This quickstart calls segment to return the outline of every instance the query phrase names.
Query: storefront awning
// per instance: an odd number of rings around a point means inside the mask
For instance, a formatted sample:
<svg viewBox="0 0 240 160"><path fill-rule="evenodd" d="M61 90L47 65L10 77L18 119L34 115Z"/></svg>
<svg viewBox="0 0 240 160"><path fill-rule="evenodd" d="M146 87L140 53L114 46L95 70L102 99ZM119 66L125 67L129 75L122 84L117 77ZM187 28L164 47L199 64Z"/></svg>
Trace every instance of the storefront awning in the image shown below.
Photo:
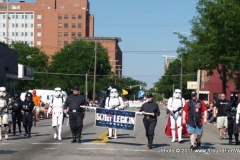
<svg viewBox="0 0 240 160"><path fill-rule="evenodd" d="M211 92L207 91L199 91L199 94L209 94Z"/></svg>

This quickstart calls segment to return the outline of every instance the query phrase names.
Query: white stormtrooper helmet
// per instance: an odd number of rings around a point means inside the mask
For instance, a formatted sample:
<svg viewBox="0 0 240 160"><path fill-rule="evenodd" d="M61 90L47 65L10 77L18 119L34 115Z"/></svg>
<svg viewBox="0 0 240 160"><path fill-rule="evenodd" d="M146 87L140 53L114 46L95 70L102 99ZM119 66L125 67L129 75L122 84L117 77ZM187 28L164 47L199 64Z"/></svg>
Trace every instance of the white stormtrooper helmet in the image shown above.
<svg viewBox="0 0 240 160"><path fill-rule="evenodd" d="M119 94L117 90L118 89L112 88L110 91L110 96L111 98L115 98L119 96Z"/></svg>
<svg viewBox="0 0 240 160"><path fill-rule="evenodd" d="M55 90L54 96L57 98L63 97L62 96L62 91L60 87L57 87L53 90Z"/></svg>
<svg viewBox="0 0 240 160"><path fill-rule="evenodd" d="M6 88L4 87L0 87L0 97L3 98L5 97L7 93L6 92Z"/></svg>
<svg viewBox="0 0 240 160"><path fill-rule="evenodd" d="M181 90L179 89L175 89L174 94L173 92L173 97L176 98L181 98Z"/></svg>

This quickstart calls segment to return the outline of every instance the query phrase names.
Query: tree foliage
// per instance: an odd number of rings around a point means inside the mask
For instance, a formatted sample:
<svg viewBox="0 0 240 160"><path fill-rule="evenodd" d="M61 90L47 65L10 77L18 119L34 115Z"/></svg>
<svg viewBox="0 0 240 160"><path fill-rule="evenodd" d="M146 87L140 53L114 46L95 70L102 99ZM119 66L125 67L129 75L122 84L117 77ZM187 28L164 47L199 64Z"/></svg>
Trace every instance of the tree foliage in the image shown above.
<svg viewBox="0 0 240 160"><path fill-rule="evenodd" d="M10 47L18 52L18 63L21 64L35 68L34 69L34 71L45 71L47 70L48 62L49 57L42 51L38 48L29 46L27 43L21 42L12 42L12 43L10 46ZM26 90L37 88L45 88L44 79L45 81L45 76L43 75L35 74L34 76L34 80L19 80L18 83L18 91L21 92L28 91Z"/></svg>
<svg viewBox="0 0 240 160"><path fill-rule="evenodd" d="M237 84L238 80L235 75L239 73L238 60L240 56L239 48L240 38L240 14L240 1L236 0L199 0L196 7L198 14L190 21L192 25L191 36L189 40L184 39L180 36L183 47L179 47L179 51L183 51L187 54L189 67L196 67L196 64L199 69L207 70L209 75L213 75L213 70L217 70L222 81L222 92L226 93L226 87L227 80L234 79ZM240 88L238 84L236 88Z"/></svg>
<svg viewBox="0 0 240 160"><path fill-rule="evenodd" d="M48 73L62 73L60 74L47 74L48 80L46 85L51 88L53 88L57 86L61 86L65 91L70 92L72 86L75 85L79 86L81 93L85 92L86 73L88 73L87 79L88 87L88 95L91 95L93 88L93 83L95 52L94 50L95 46L95 42L79 41L74 41L74 42L66 46L62 49L52 56L52 61L48 69ZM97 56L96 77L96 93L106 88L110 83L111 69L107 49L103 47L100 43L97 43L97 51L96 58ZM74 75L68 75L70 74L76 74Z"/></svg>
<svg viewBox="0 0 240 160"><path fill-rule="evenodd" d="M154 87L156 87L156 93L158 93L164 97L165 98L173 97L172 96L175 88L176 89L180 89L180 87L181 79L180 81L181 76L180 72L181 66L181 64L183 68L182 81L182 89L183 97L185 97L185 98L189 96L189 90L187 90L187 81L196 81L197 72L196 69L188 68L188 67L187 63L184 62L185 56L183 56L183 63L178 59L170 63L164 75L159 80L159 81L154 84Z"/></svg>

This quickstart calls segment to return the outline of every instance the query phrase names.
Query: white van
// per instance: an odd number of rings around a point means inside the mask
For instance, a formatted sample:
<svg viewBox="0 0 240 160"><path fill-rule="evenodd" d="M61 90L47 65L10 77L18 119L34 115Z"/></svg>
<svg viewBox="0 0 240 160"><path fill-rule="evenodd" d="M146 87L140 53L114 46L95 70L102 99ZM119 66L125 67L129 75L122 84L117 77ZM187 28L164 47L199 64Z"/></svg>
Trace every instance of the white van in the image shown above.
<svg viewBox="0 0 240 160"><path fill-rule="evenodd" d="M37 96L41 96L43 98L41 98L43 103L51 103L53 95L54 95L55 91L53 90L48 90L38 89L34 89L36 90L36 94ZM68 95L67 95L66 91L62 91L64 100L66 100L66 99ZM24 100L26 92L25 94L25 92L21 94L21 100ZM29 90L27 91L32 93L32 90Z"/></svg>

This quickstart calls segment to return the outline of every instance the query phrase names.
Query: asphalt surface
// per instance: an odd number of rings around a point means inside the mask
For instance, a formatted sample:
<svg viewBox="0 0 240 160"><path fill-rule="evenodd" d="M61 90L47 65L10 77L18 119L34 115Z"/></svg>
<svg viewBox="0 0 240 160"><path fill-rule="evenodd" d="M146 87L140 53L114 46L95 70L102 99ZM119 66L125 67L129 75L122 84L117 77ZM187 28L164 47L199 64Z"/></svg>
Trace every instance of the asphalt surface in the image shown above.
<svg viewBox="0 0 240 160"><path fill-rule="evenodd" d="M68 119L65 119L62 135L62 141L56 140L53 139L53 130L51 126L51 119L43 119L39 122L37 122L37 126L32 128L32 138L27 138L22 134L20 136L18 132L16 136L10 135L8 140L0 141L0 159L3 160L27 159L34 160L69 160L82 159L86 160L91 159L104 160L102 159L117 160L123 160L127 159L136 160L149 159L147 160L156 159L192 159L196 160L209 159L215 160L224 159L239 159L240 155L240 145L228 145L228 139L220 140L218 135L218 131L214 125L210 124L206 124L204 127L204 132L202 140L202 149L191 152L189 150L190 144L189 137L184 137L183 143L171 143L171 137L167 137L164 132L167 118L165 110L161 109L161 114L158 120L157 126L155 131L155 135L153 149L148 149L146 144L147 144L144 127L142 121L143 116L137 116L135 131L118 130L118 139L107 139L107 128L94 127L95 112L86 112L82 136L82 143L71 143L72 138L69 126L66 125ZM223 152L221 153L212 153L214 152Z"/></svg>

